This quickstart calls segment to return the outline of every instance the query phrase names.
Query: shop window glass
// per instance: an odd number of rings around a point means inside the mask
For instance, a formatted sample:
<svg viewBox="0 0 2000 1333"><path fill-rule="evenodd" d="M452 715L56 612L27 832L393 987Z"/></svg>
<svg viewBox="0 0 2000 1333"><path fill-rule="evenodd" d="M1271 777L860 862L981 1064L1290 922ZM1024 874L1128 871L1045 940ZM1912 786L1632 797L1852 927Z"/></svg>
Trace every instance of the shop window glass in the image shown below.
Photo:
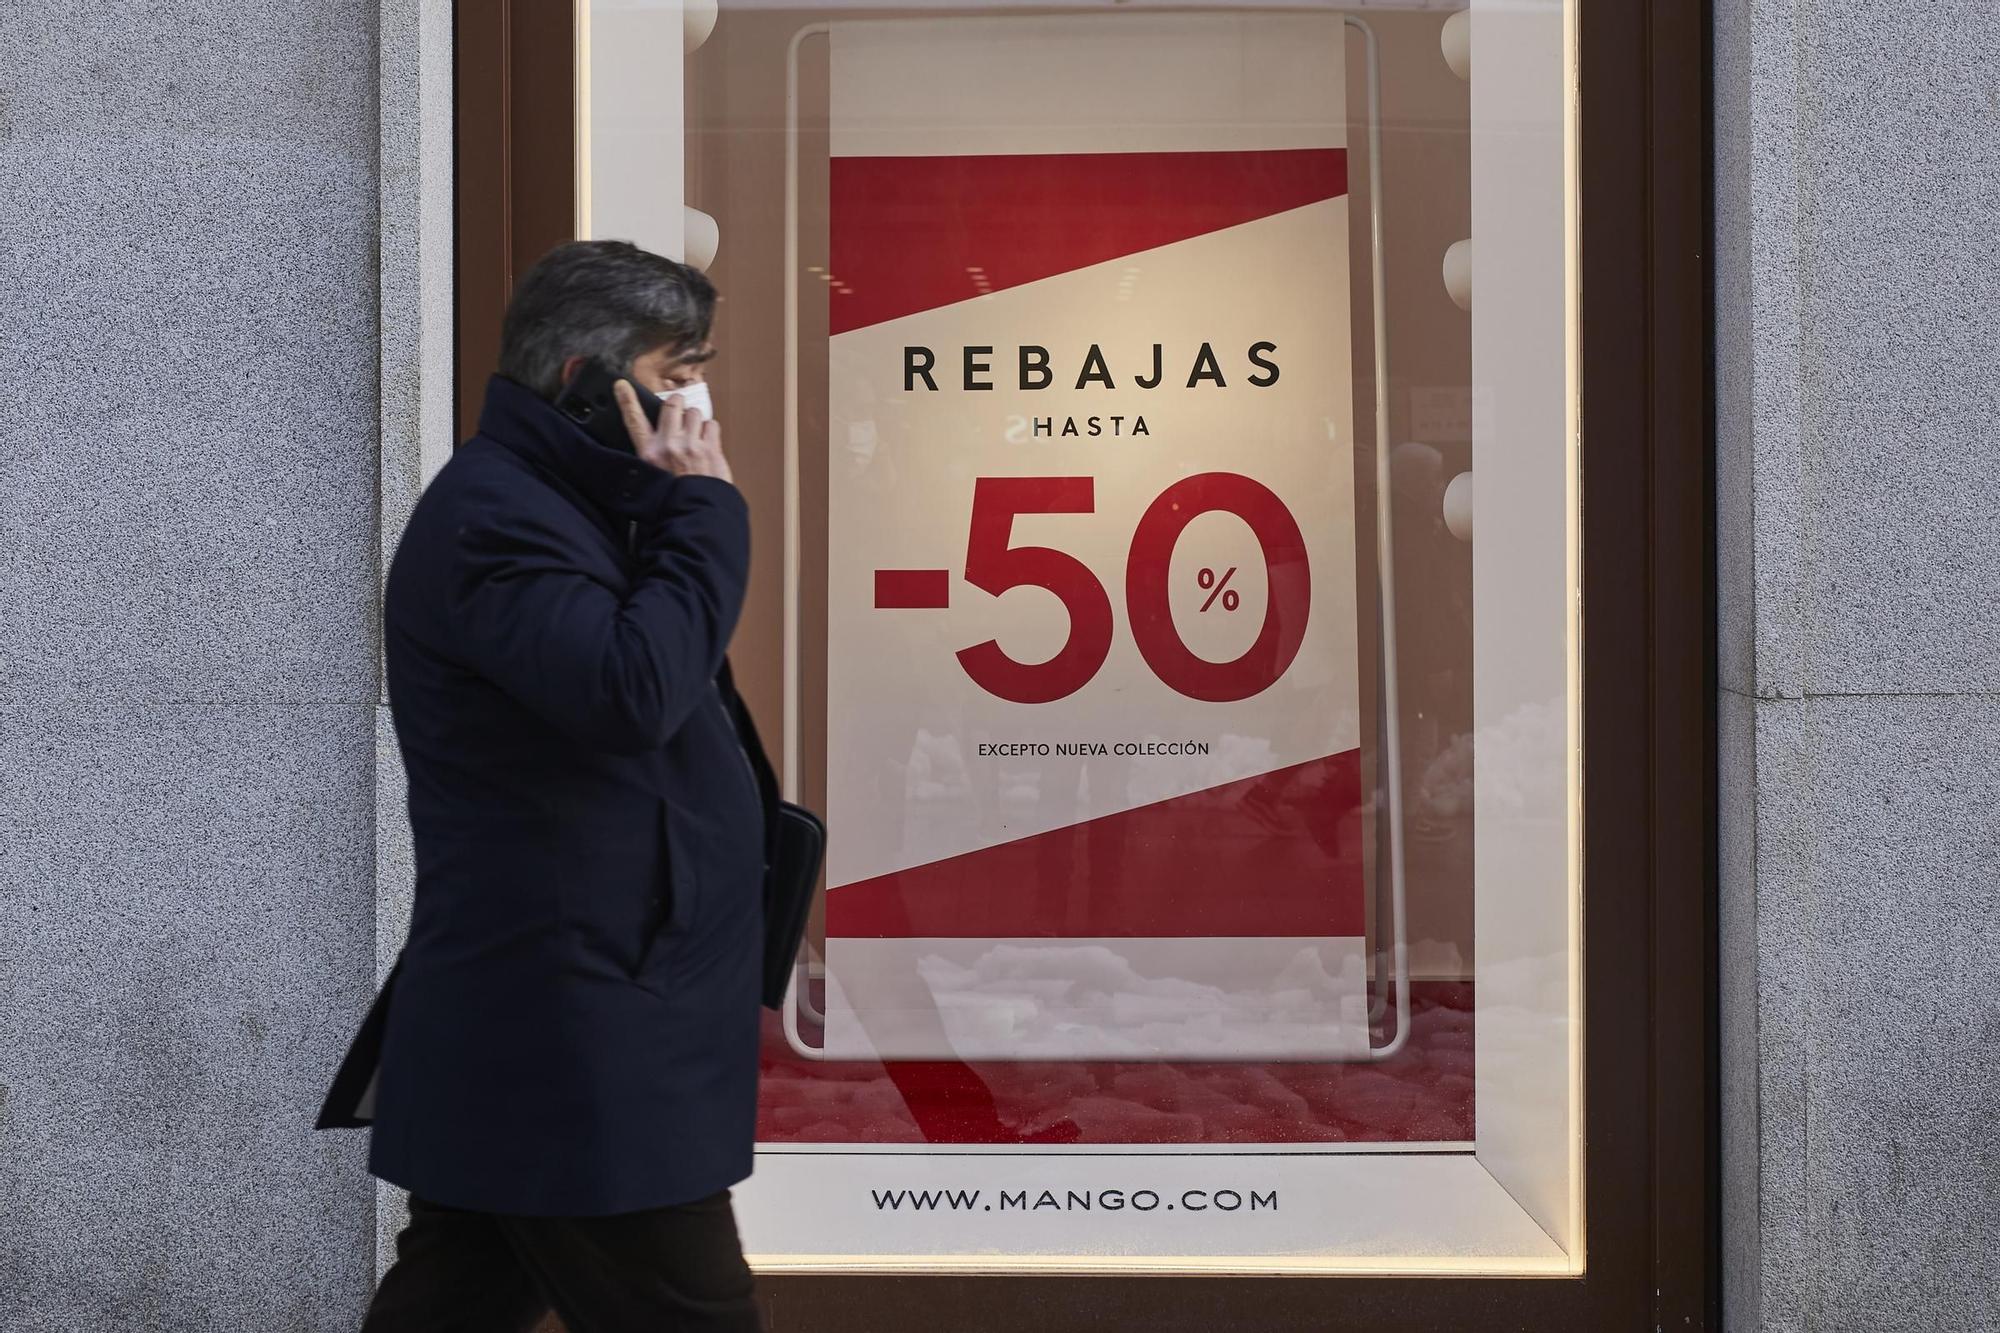
<svg viewBox="0 0 2000 1333"><path fill-rule="evenodd" d="M758 576L732 656L794 794L827 814L829 871L789 1006L766 1024L758 1174L737 1192L746 1246L764 1269L1580 1272L1577 617L1571 13L1556 0L1358 6L669 4L590 0L579 45L579 231L632 239L703 266L721 287L713 399L756 524Z"/></svg>

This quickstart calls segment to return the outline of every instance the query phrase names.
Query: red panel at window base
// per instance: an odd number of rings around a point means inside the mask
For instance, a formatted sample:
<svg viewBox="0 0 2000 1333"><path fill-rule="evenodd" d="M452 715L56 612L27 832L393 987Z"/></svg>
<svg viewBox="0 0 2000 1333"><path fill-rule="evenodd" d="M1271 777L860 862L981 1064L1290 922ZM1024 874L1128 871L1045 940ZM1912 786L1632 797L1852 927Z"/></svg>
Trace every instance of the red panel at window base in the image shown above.
<svg viewBox="0 0 2000 1333"><path fill-rule="evenodd" d="M1412 1030L1409 1042L1392 1059L1375 1063L1041 1061L1037 1062L875 1061L817 1062L790 1050L776 1015L766 1015L757 1138L768 1144L1323 1144L1469 1143L1474 1137L1474 1026L1471 982L1418 980L1412 984Z"/></svg>

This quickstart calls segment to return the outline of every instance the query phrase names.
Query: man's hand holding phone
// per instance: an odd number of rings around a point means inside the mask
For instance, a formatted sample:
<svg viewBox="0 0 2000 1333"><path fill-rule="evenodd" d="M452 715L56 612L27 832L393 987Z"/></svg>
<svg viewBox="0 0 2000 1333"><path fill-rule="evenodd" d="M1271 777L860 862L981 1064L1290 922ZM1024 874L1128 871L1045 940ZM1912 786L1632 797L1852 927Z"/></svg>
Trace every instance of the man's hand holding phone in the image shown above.
<svg viewBox="0 0 2000 1333"><path fill-rule="evenodd" d="M636 452L644 461L676 475L710 476L733 483L733 474L723 453L719 423L686 406L678 395L665 396L656 425L649 424L631 382L621 378L613 385L613 393Z"/></svg>

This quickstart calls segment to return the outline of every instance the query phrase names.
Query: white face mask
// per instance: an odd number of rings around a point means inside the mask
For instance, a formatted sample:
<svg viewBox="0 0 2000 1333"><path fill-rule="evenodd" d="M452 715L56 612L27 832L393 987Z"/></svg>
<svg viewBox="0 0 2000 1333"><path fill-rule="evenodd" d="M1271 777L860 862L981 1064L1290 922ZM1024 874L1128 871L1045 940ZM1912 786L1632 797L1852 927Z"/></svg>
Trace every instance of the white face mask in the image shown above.
<svg viewBox="0 0 2000 1333"><path fill-rule="evenodd" d="M706 381L698 381L657 394L663 400L676 396L680 398L684 407L697 412L703 421L714 419L714 412L709 386Z"/></svg>

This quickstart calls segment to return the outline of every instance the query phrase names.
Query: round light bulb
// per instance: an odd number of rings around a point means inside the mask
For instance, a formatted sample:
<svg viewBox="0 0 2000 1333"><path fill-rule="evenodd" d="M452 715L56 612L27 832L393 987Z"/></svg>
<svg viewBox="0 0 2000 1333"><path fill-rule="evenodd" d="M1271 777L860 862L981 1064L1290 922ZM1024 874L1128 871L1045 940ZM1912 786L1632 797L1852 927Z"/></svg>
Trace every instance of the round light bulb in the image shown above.
<svg viewBox="0 0 2000 1333"><path fill-rule="evenodd" d="M1471 24L1469 10L1460 10L1447 17L1440 32L1440 46L1443 57L1451 71L1462 80L1469 80L1471 55Z"/></svg>
<svg viewBox="0 0 2000 1333"><path fill-rule="evenodd" d="M1472 241L1468 238L1454 242L1446 251L1441 266L1443 283L1450 298L1460 309L1469 311L1472 303Z"/></svg>
<svg viewBox="0 0 2000 1333"><path fill-rule="evenodd" d="M1473 472L1467 471L1454 476L1446 487L1442 499L1443 518L1448 531L1460 541L1471 542L1473 533Z"/></svg>
<svg viewBox="0 0 2000 1333"><path fill-rule="evenodd" d="M719 226L716 219L702 211L691 207L684 207L684 251L687 263L698 270L706 272L714 260L719 248Z"/></svg>
<svg viewBox="0 0 2000 1333"><path fill-rule="evenodd" d="M703 44L713 31L718 17L718 0L685 0L683 11L684 54L691 54Z"/></svg>

